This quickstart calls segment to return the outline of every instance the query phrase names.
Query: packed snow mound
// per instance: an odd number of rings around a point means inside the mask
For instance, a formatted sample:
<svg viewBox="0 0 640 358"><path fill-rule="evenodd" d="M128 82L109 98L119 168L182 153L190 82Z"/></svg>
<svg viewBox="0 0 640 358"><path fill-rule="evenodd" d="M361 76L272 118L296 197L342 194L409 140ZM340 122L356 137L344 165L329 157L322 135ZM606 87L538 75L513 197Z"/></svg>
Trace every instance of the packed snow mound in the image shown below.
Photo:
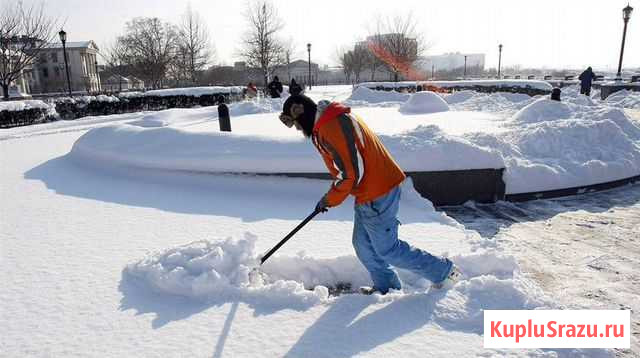
<svg viewBox="0 0 640 358"><path fill-rule="evenodd" d="M259 263L259 257L255 252L256 236L246 232L244 239L229 238L223 241L199 241L157 252L126 266L122 273L125 279L131 279L144 289L149 289L161 294L176 295L203 302L226 302L230 300L239 300L253 304L268 305L272 307L305 309L317 304L330 302L329 288L340 284L349 283L353 289L363 285L371 285L369 274L356 257L351 255L325 259L316 259L301 253L297 256L273 256L260 269L261 273L251 272ZM478 330L482 330L482 309L529 309L547 305L546 299L536 286L522 277L513 257L493 251L482 251L466 255L458 255L451 258L467 277L449 291L434 291L446 295L439 302L435 314L442 323L472 325ZM408 294L424 294L430 290L430 282L408 271L398 270L403 286L402 292L396 291L387 296L377 296L372 299L389 300Z"/></svg>
<svg viewBox="0 0 640 358"><path fill-rule="evenodd" d="M433 92L427 91L419 92L412 94L408 101L400 106L399 111L405 114L423 114L440 112L449 111L449 105L438 95Z"/></svg>
<svg viewBox="0 0 640 358"><path fill-rule="evenodd" d="M346 102L352 104L356 104L359 102L366 104L378 104L388 102L400 102L404 103L409 99L411 95L409 94L400 93L395 91L381 91L373 90L363 86L355 88L353 92Z"/></svg>
<svg viewBox="0 0 640 358"><path fill-rule="evenodd" d="M568 105L562 102L552 100L546 98L542 98L524 107L513 116L513 121L519 123L536 123L546 121L551 121L559 119L566 119L571 117L572 112Z"/></svg>

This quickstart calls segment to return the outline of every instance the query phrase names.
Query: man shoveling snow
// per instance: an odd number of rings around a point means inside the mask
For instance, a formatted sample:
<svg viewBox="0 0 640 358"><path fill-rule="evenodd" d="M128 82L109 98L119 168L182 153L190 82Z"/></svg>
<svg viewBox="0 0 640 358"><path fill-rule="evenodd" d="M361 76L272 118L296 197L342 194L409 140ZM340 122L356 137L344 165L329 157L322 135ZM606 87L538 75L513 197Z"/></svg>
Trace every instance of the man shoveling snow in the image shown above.
<svg viewBox="0 0 640 358"><path fill-rule="evenodd" d="M335 180L330 189L317 204L316 211L323 212L328 208L340 205L349 194L355 196L355 206L354 225L352 242L357 256L370 273L374 287L361 289L363 293L379 292L385 294L391 289L401 289L401 284L399 278L391 266L410 270L430 280L437 288L448 281L455 281L460 274L451 261L445 258L436 257L403 241L398 239L398 222L397 216L401 192L400 185L405 180L405 175L378 138L358 117L350 113L350 108L336 102L321 101L317 104L305 95L292 95L285 101L280 119L289 129L293 126L307 137L311 139L322 157L330 173Z"/></svg>

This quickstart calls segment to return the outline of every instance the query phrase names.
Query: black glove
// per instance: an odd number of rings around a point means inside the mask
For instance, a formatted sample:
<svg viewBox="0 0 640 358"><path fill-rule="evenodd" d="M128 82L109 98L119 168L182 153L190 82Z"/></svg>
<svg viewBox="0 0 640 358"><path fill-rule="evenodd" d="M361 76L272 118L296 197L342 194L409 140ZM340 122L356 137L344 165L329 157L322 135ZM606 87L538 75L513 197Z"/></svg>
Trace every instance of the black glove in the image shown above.
<svg viewBox="0 0 640 358"><path fill-rule="evenodd" d="M323 196L317 204L315 208L315 211L319 213L321 212L323 213L328 211L328 205L326 201L326 198Z"/></svg>

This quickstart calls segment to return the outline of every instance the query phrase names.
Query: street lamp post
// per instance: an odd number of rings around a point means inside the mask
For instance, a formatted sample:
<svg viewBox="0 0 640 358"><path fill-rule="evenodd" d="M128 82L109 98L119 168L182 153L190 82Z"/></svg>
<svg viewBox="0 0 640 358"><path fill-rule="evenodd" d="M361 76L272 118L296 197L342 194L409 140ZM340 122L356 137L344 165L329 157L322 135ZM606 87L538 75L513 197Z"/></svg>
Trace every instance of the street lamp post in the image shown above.
<svg viewBox="0 0 640 358"><path fill-rule="evenodd" d="M466 79L467 69L467 55L464 55L464 73L463 78Z"/></svg>
<svg viewBox="0 0 640 358"><path fill-rule="evenodd" d="M431 75L432 80L435 79L435 64L432 64L432 68Z"/></svg>
<svg viewBox="0 0 640 358"><path fill-rule="evenodd" d="M623 9L623 18L624 24L622 41L620 53L619 62L617 73L616 80L621 80L622 78L621 73L623 57L625 44L626 34L628 21L629 21L633 9L629 4L624 8Z"/></svg>
<svg viewBox="0 0 640 358"><path fill-rule="evenodd" d="M67 81L69 96L73 95L72 94L70 81L68 65L66 50L66 33L62 28L61 30L58 34L63 46L63 52Z"/></svg>
<svg viewBox="0 0 640 358"><path fill-rule="evenodd" d="M309 89L310 91L312 87L311 72L311 62L310 55L311 47L311 43L309 43L307 44L308 56L308 75L309 85Z"/></svg>
<svg viewBox="0 0 640 358"><path fill-rule="evenodd" d="M96 82L96 91L99 92L100 92L101 88L99 74L98 63L96 58L95 64L95 68Z"/></svg>
<svg viewBox="0 0 640 358"><path fill-rule="evenodd" d="M498 79L500 79L501 63L501 56L503 45L501 44L499 44L499 55L498 72Z"/></svg>

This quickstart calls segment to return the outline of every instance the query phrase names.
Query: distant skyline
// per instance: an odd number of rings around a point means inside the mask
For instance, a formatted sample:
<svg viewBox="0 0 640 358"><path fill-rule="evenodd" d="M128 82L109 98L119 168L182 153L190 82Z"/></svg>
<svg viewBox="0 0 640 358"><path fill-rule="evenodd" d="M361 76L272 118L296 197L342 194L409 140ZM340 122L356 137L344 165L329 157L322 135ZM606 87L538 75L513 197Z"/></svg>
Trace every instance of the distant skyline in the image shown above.
<svg viewBox="0 0 640 358"><path fill-rule="evenodd" d="M328 0L320 1L294 1L277 0L273 2L286 25L281 36L293 39L298 51L294 58L306 60L306 43L312 43L311 60L320 64L336 65L335 50L340 45L348 46L368 36L368 27L376 16L412 13L419 22L419 30L432 45L423 55L435 55L449 52L486 53L486 68L497 67L499 43L504 44L502 62L503 67L518 65L523 67L580 69L589 66L600 69L615 70L617 66L623 27L622 10L628 1L612 0L592 2L573 0L508 1L504 0L470 1L427 1L409 0L394 2L377 0L363 1ZM177 24L188 4L206 20L216 51L215 64L231 64L242 59L237 55L241 37L246 28L244 17L245 1L195 0L188 1L148 0L112 0L108 1L60 0L44 1L48 13L66 20L65 28L69 41L93 40L103 49L124 31L125 23L135 17L157 17ZM629 1L635 9L628 26L623 68L640 67L640 0ZM42 0L22 0L26 6ZM4 4L17 0L0 0Z"/></svg>

